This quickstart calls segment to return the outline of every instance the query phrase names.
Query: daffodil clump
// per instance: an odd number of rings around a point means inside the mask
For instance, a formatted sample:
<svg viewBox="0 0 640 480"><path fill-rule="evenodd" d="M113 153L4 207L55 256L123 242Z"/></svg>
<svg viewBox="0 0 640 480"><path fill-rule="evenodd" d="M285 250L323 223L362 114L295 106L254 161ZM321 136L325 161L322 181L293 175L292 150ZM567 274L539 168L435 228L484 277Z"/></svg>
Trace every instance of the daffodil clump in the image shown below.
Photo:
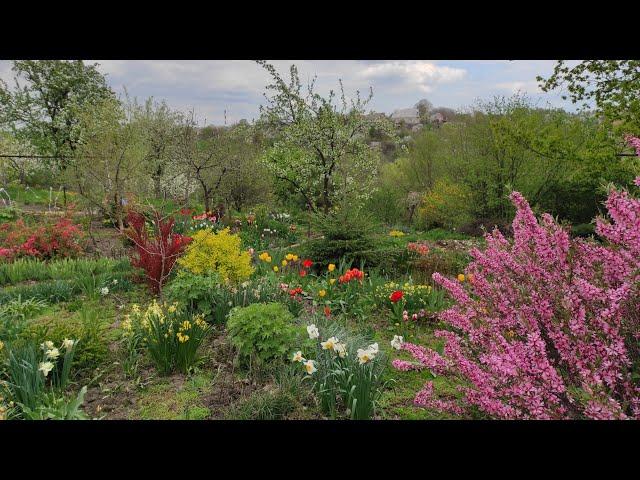
<svg viewBox="0 0 640 480"><path fill-rule="evenodd" d="M203 316L199 314L192 317L187 316L177 303L169 304L165 303L161 305L155 300L143 311L138 305L134 304L130 313L126 315L122 323L126 338L131 344L139 345L147 351L161 374L169 374L176 370L187 373L197 360L197 351L210 329Z"/></svg>
<svg viewBox="0 0 640 480"><path fill-rule="evenodd" d="M394 230L396 229L389 231L389 235L397 238L402 237L406 234L405 233L399 230Z"/></svg>
<svg viewBox="0 0 640 480"><path fill-rule="evenodd" d="M323 340L318 327L314 324L307 326L308 337L316 343L315 359L307 359L300 349L291 356L291 361L300 363L307 375L314 383L314 388L322 410L332 418L336 418L342 409L345 415L353 419L372 419L376 403L382 391L381 379L385 361L380 361L380 351L377 343L370 344L364 348L360 348L341 340L338 335L333 335Z"/></svg>
<svg viewBox="0 0 640 480"><path fill-rule="evenodd" d="M230 233L229 227L215 233L212 229L201 229L193 235L192 240L186 249L184 256L177 261L180 265L195 274L217 273L223 282L238 284L248 279L254 270L251 264L251 257L250 253L241 249L241 240L238 235Z"/></svg>

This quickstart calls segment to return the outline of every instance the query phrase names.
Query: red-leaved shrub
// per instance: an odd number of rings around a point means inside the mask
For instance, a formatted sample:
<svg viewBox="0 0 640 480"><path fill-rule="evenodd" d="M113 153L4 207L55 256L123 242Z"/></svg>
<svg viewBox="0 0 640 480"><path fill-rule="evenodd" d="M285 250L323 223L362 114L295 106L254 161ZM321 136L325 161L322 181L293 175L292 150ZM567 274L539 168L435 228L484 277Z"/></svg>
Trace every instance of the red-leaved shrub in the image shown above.
<svg viewBox="0 0 640 480"><path fill-rule="evenodd" d="M31 227L26 225L23 220L19 219L15 222L0 225L0 259L10 260L21 257L35 257L41 259L72 257L82 253L84 236L80 226L72 223L69 218L62 218L54 223Z"/></svg>
<svg viewBox="0 0 640 480"><path fill-rule="evenodd" d="M135 253L131 258L131 263L134 267L141 268L144 272L146 281L153 293L161 295L163 285L169 277L177 259L183 253L186 246L192 238L173 232L174 221L172 217L165 220L161 218L158 212L154 212L152 221L153 229L153 235L149 235L149 231L146 227L146 219L142 214L135 212L129 212L127 219L129 227L124 233L134 244Z"/></svg>
<svg viewBox="0 0 640 480"><path fill-rule="evenodd" d="M416 405L463 414L474 408L493 418L516 419L611 419L640 418L640 387L638 382L640 325L640 201L624 191L612 189L606 202L610 220L597 219L596 231L605 243L573 238L546 213L539 222L524 197L515 191L510 197L517 210L513 223L513 241L507 240L498 230L486 235L487 250L472 249L473 262L466 268L471 281L462 283L436 273L432 276L458 303L438 316L451 328L435 332L446 343L442 354L405 342L400 348L409 352L418 362L396 360L392 363L399 371L426 368L437 374L453 374L464 380L460 399L435 397L431 381L415 396ZM640 177L634 182L640 186Z"/></svg>

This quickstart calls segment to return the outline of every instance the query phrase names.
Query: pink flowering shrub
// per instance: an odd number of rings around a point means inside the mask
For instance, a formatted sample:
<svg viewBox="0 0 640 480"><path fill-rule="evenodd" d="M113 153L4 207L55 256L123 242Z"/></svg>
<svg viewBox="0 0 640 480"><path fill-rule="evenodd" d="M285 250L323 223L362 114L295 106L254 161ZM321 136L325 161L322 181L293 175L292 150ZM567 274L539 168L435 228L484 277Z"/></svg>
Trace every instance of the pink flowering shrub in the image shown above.
<svg viewBox="0 0 640 480"><path fill-rule="evenodd" d="M487 250L472 249L473 260L467 269L474 281L461 283L434 272L433 277L456 301L456 305L438 316L451 328L435 332L445 342L442 354L405 342L400 348L409 352L418 363L396 360L392 364L401 371L426 368L437 374L453 374L463 379L460 400L435 398L431 381L417 395L414 402L420 406L461 414L475 409L490 417L505 419L613 419L640 418L640 389L638 381L640 326L640 200L631 197L627 191L612 189L606 202L610 219L597 218L596 231L604 243L574 239L547 214L538 221L524 197L516 191L510 197L517 210L513 223L514 238L510 243L497 229L486 235Z"/></svg>

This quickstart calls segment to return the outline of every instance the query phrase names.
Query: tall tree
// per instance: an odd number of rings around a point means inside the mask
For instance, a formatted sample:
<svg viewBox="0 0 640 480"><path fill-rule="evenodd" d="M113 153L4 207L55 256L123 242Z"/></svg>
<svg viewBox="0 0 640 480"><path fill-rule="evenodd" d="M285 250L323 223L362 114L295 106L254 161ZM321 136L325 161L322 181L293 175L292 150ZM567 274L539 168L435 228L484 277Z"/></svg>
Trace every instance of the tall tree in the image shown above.
<svg viewBox="0 0 640 480"><path fill-rule="evenodd" d="M358 202L367 198L371 193L378 166L379 154L366 143L366 136L372 127L384 132L389 136L393 136L393 129L389 120L373 115L367 115L365 110L372 97L372 91L364 100L357 91L354 99L347 103L341 81L339 102L335 102L336 94L332 90L327 97L323 97L314 90L315 77L304 92L295 64L290 67L290 79L288 83L281 77L273 66L263 61L258 61L271 76L273 83L267 86L267 90L272 91L273 95L264 94L268 105L260 107L265 123L278 127L279 137L265 156L265 163L279 181L285 182L294 192L303 196L308 207L314 211L322 211L326 214L338 201Z"/></svg>
<svg viewBox="0 0 640 480"><path fill-rule="evenodd" d="M134 110L133 121L138 123L140 129L143 133L146 150L146 154L144 158L145 168L152 181L154 197L159 198L163 197L163 182L171 170L170 164L175 158L179 134L178 125L180 121L180 114L171 110L164 100L160 102L154 102L153 98L148 98L142 106L134 101Z"/></svg>
<svg viewBox="0 0 640 480"><path fill-rule="evenodd" d="M105 99L115 98L113 91L109 88L103 75L97 70L98 64L86 65L80 60L69 61L61 60L15 60L13 65L15 88L9 89L5 82L0 81L0 123L8 125L17 137L26 139L37 148L40 154L53 156L52 165L63 172L72 162L77 149L80 136L80 113L87 105L96 104ZM66 184L64 188L66 202Z"/></svg>
<svg viewBox="0 0 640 480"><path fill-rule="evenodd" d="M571 68L564 59L556 63L553 73L546 79L541 76L536 77L541 88L545 92L558 89L566 89L566 93L562 95L563 100L569 98L573 104L580 103L586 108L595 108L606 117L615 120L622 120L637 133L640 131L640 60L590 60L582 61Z"/></svg>

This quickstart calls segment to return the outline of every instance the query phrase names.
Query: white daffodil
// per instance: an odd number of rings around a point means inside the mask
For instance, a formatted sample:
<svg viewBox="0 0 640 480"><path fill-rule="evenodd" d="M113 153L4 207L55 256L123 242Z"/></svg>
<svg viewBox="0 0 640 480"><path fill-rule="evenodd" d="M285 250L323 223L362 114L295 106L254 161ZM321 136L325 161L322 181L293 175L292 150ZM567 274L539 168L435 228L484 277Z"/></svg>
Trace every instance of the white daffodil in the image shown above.
<svg viewBox="0 0 640 480"><path fill-rule="evenodd" d="M346 357L347 353L346 346L344 343L336 342L333 347L335 352L339 355L340 359Z"/></svg>
<svg viewBox="0 0 640 480"><path fill-rule="evenodd" d="M50 350L54 348L54 343L51 341L46 341L40 345L42 350Z"/></svg>
<svg viewBox="0 0 640 480"><path fill-rule="evenodd" d="M318 370L317 369L315 366L315 361L313 360L308 360L303 364L307 373L307 374L311 375Z"/></svg>
<svg viewBox="0 0 640 480"><path fill-rule="evenodd" d="M340 342L338 340L336 337L332 337L325 341L326 342L321 342L321 345L324 350L332 350L334 349L336 344Z"/></svg>
<svg viewBox="0 0 640 480"><path fill-rule="evenodd" d="M379 350L379 348L378 343L373 343L368 347L368 351L369 350L374 353L374 355L378 354Z"/></svg>
<svg viewBox="0 0 640 480"><path fill-rule="evenodd" d="M55 360L59 357L60 353L58 349L58 348L53 347L55 348L49 349L51 350L46 351L46 356L48 359Z"/></svg>
<svg viewBox="0 0 640 480"><path fill-rule="evenodd" d="M292 360L294 362L304 362L305 360L303 356L301 351L298 351L294 353Z"/></svg>
<svg viewBox="0 0 640 480"><path fill-rule="evenodd" d="M46 376L44 377L48 376L49 372L54 368L54 364L51 362L46 361L48 362L41 362L38 369Z"/></svg>
<svg viewBox="0 0 640 480"><path fill-rule="evenodd" d="M368 348L366 349L358 349L357 354L360 366L361 365L367 363L373 360L376 356L377 352Z"/></svg>
<svg viewBox="0 0 640 480"><path fill-rule="evenodd" d="M103 287L102 289L101 287L100 293L104 296L108 295L109 293L109 288L107 287Z"/></svg>
<svg viewBox="0 0 640 480"><path fill-rule="evenodd" d="M112 282L113 285L117 285L118 284L118 280L117 279L113 279Z"/></svg>
<svg viewBox="0 0 640 480"><path fill-rule="evenodd" d="M399 350L401 349L401 346L404 341L404 340L402 336L394 335L392 342L391 340L391 345L394 349Z"/></svg>
<svg viewBox="0 0 640 480"><path fill-rule="evenodd" d="M315 324L314 324L307 326L307 331L310 339L317 339L319 336L319 331Z"/></svg>
<svg viewBox="0 0 640 480"><path fill-rule="evenodd" d="M66 337L63 341L62 347L67 350L68 350L72 349L75 343L75 341L70 339L66 339Z"/></svg>

